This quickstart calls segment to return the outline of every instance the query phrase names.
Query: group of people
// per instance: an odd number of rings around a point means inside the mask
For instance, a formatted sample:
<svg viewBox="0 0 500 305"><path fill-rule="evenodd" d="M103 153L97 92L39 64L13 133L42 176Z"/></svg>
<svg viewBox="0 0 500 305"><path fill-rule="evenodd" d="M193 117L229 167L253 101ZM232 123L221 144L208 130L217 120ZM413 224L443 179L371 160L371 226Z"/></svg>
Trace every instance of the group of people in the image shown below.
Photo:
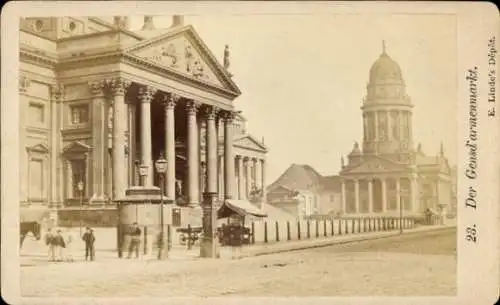
<svg viewBox="0 0 500 305"><path fill-rule="evenodd" d="M77 239L75 238L74 233L67 229L64 233L62 229L58 229L52 230L50 227L45 235L44 241L48 248L48 257L49 261L67 261L71 262L74 261L73 252L74 254L74 247ZM85 233L81 237L85 244L85 260L94 260L95 254L94 244L95 240L95 236L91 228L87 227Z"/></svg>

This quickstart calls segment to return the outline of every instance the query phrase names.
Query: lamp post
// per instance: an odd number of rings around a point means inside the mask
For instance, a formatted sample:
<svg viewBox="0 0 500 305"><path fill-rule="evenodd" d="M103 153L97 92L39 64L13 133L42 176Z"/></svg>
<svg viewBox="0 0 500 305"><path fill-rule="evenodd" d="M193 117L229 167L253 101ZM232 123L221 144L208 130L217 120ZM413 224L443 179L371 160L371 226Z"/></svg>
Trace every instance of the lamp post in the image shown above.
<svg viewBox="0 0 500 305"><path fill-rule="evenodd" d="M83 212L83 193L84 185L83 181L79 181L77 184L77 188L79 192L80 196L80 232L80 236L82 236L82 232Z"/></svg>
<svg viewBox="0 0 500 305"><path fill-rule="evenodd" d="M165 242L164 218L164 202L163 198L164 194L164 186L165 182L164 180L166 171L167 161L163 156L163 153L161 153L157 161L156 159L155 166L156 170L159 175L160 179L160 226L161 226L159 239L158 241L159 243L158 260L165 260L167 252L165 248L166 243Z"/></svg>
<svg viewBox="0 0 500 305"><path fill-rule="evenodd" d="M399 218L399 231L401 235L403 232L403 198L405 197L401 196L400 195L400 200L399 209L400 213Z"/></svg>

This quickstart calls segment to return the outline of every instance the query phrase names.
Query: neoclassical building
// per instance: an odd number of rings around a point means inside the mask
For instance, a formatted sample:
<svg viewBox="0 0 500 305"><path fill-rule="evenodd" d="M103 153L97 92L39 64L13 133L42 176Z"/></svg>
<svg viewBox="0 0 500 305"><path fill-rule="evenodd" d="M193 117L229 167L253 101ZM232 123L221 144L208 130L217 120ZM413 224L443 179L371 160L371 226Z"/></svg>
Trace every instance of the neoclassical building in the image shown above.
<svg viewBox="0 0 500 305"><path fill-rule="evenodd" d="M425 154L420 144L415 148L412 121L412 110L414 106L406 91L406 85L399 65L387 53L384 45L382 53L370 69L366 95L362 105L363 138L362 145L355 142L352 151L348 154L346 164L342 156L341 182L342 208L344 214L375 213L397 214L401 205L405 214L420 214L427 208L436 211L451 208L453 197L451 170L448 160L445 156L442 144L439 153L430 156Z"/></svg>
<svg viewBox="0 0 500 305"><path fill-rule="evenodd" d="M203 191L217 192L220 198L246 198L252 187L264 188L265 184L265 161L267 150L263 143L246 132L246 120L234 107L233 102L241 93L229 74L229 50L226 45L221 65L190 24L185 26L183 16L174 16L170 28L156 28L152 16L146 16L141 31L130 31L128 17L117 16L107 19L92 17L68 17L22 18L20 32L20 147L22 155L20 161L20 197L23 205L60 208L79 205L81 200L91 206L105 206L124 196L127 188L134 185L159 186L159 178L154 169L154 161L163 154L167 161L165 195L180 202L195 205L200 203ZM139 176L139 165L147 166L147 175Z"/></svg>

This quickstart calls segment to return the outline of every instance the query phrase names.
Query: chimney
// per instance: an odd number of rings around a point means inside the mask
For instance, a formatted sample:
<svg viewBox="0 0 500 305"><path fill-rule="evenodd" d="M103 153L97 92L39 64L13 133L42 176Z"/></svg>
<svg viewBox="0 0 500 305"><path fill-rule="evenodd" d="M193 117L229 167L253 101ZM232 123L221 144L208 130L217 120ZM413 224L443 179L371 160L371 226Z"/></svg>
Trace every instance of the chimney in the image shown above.
<svg viewBox="0 0 500 305"><path fill-rule="evenodd" d="M143 26L141 30L154 30L155 28L153 21L153 16L145 16L144 18L144 22Z"/></svg>
<svg viewBox="0 0 500 305"><path fill-rule="evenodd" d="M171 27L176 27L185 25L184 24L184 16L180 15L173 15L172 19L172 23Z"/></svg>

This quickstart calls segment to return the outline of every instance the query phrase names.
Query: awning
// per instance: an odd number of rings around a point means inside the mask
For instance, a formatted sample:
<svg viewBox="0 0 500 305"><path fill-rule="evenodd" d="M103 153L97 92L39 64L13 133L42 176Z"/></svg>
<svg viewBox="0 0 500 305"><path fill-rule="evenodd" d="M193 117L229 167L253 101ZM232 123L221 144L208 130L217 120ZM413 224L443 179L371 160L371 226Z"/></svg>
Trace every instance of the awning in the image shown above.
<svg viewBox="0 0 500 305"><path fill-rule="evenodd" d="M253 205L249 201L243 200L235 200L229 199L225 201L219 209L217 213L218 218L225 218L235 214L242 216L250 215L260 217L267 217L267 213L266 213L260 209Z"/></svg>
<svg viewBox="0 0 500 305"><path fill-rule="evenodd" d="M40 223L49 216L49 212L47 209L29 208L21 208L20 211L20 222L36 222Z"/></svg>

